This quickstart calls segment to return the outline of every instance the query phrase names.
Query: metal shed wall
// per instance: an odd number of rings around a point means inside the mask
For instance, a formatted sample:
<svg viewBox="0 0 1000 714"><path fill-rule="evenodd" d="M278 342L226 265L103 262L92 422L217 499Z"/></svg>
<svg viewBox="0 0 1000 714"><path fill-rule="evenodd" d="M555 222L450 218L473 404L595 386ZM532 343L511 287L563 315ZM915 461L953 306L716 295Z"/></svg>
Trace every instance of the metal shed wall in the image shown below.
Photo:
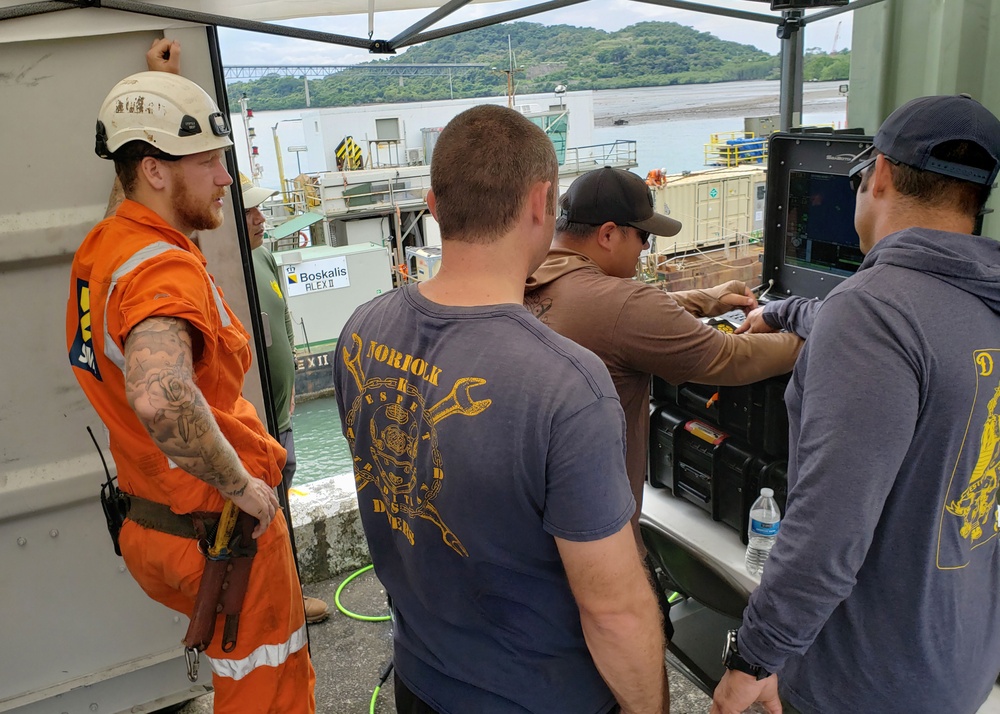
<svg viewBox="0 0 1000 714"><path fill-rule="evenodd" d="M848 114L849 124L873 132L893 109L911 99L922 95L968 93L1000 116L1000 80L987 69L1000 66L1000 0L886 0L857 10L853 27L852 60ZM1000 239L1000 217L994 214L986 217L984 233ZM995 191L990 203L995 210L1000 206L999 191Z"/></svg>

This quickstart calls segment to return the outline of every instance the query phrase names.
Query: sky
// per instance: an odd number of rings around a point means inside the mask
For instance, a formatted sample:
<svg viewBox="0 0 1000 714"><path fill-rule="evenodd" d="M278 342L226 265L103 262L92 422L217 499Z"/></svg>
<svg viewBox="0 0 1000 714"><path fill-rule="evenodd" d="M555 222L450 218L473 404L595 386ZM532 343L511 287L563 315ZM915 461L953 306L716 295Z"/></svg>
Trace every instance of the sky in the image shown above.
<svg viewBox="0 0 1000 714"><path fill-rule="evenodd" d="M549 25L564 24L614 31L642 21L671 21L713 34L721 39L753 45L774 55L780 48L775 25L659 6L631 0L590 0L580 4L527 17L523 20ZM220 28L220 41L224 64L231 65L332 64L353 64L377 58L366 51L341 46ZM846 12L806 27L805 48L818 47L825 51L850 47L852 12ZM363 14L285 21L280 24L363 38L368 37L368 15ZM467 5L435 25L434 29L536 4L539 0L509 0L500 2ZM374 39L390 39L423 18L430 10L375 12ZM701 4L738 9L766 15L772 14L767 3L748 0L699 0ZM428 0L432 7L442 6L445 0Z"/></svg>

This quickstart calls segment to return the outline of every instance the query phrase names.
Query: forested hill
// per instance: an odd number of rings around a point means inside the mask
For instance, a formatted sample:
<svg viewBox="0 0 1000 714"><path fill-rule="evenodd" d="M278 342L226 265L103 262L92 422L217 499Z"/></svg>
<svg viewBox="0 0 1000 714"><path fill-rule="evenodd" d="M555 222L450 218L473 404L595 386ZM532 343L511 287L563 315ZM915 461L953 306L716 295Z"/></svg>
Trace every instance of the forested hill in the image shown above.
<svg viewBox="0 0 1000 714"><path fill-rule="evenodd" d="M308 81L312 107L504 95L508 81L502 70L509 70L508 38L514 57L517 94L552 91L559 83L571 90L618 88L778 78L779 58L751 46L722 40L710 34L671 22L643 22L611 33L591 28L518 22L488 27L424 43L376 63L485 63L488 68L454 74L449 84L449 76L385 76L347 69L321 80ZM244 92L255 110L295 109L305 107L305 88L302 78L269 76L259 80L229 84L231 107ZM846 79L849 68L849 52L828 55L811 50L805 65L805 79Z"/></svg>

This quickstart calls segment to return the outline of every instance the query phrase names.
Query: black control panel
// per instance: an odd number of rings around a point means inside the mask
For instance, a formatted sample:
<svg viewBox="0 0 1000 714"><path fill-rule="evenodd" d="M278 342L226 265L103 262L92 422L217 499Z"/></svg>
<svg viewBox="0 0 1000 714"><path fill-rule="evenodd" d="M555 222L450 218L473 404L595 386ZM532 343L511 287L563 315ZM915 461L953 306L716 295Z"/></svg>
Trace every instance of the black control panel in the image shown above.
<svg viewBox="0 0 1000 714"><path fill-rule="evenodd" d="M765 206L763 282L774 281L769 294L773 297L795 296L823 298L837 285L856 271L863 260L859 238L854 227L855 197L848 178L849 169L865 159L873 139L863 135L779 134L770 136Z"/></svg>
<svg viewBox="0 0 1000 714"><path fill-rule="evenodd" d="M779 506L784 512L787 493L788 421L784 394L790 374L744 386L722 387L694 384L671 385L657 377L653 379L648 479L653 486L670 489L674 496L691 502L738 531L746 544L749 509L762 487L773 488ZM846 175L872 143L870 137L847 134L774 134L769 141L763 276L772 296L822 297L857 270L863 258L853 223L855 199ZM708 325L732 334L742 321L740 315L729 314L705 321Z"/></svg>

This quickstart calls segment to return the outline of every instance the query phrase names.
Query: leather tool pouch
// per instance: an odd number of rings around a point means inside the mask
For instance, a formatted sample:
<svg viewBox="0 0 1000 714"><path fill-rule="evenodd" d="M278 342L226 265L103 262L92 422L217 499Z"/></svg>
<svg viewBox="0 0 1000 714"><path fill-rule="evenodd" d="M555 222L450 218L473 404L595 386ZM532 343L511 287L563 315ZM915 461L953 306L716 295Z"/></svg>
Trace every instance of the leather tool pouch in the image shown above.
<svg viewBox="0 0 1000 714"><path fill-rule="evenodd" d="M223 652L231 652L236 646L240 613L247 589L253 561L257 551L257 542L251 537L258 520L240 511L226 556L215 559L206 556L206 563L196 599L193 613L184 641L185 646L201 651L208 647L213 638L218 615L225 615L222 648ZM207 535L203 543L208 542ZM196 522L196 528L201 529Z"/></svg>
<svg viewBox="0 0 1000 714"><path fill-rule="evenodd" d="M257 551L257 541L252 538L252 533L258 522L256 518L241 512L238 517L231 548L232 556L230 563L232 567L228 570L220 602L222 614L226 616L223 633L222 650L230 653L236 646L240 614L248 587L253 561Z"/></svg>

